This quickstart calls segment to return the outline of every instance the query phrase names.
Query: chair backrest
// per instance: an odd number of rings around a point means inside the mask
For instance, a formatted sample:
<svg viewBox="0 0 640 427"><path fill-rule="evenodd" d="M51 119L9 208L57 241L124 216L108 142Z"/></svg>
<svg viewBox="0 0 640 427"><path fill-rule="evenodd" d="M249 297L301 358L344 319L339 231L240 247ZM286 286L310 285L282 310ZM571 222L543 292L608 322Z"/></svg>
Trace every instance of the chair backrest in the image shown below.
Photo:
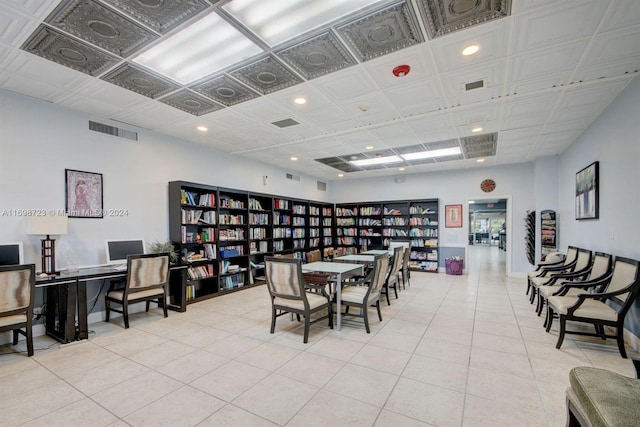
<svg viewBox="0 0 640 427"><path fill-rule="evenodd" d="M265 257L265 273L268 289L272 297L277 297L289 299L303 299L305 294L304 289L304 281L301 268L301 260L293 258L275 257Z"/></svg>
<svg viewBox="0 0 640 427"><path fill-rule="evenodd" d="M568 266L576 262L578 254L578 248L574 246L569 246L567 252L566 256L564 260L564 266Z"/></svg>
<svg viewBox="0 0 640 427"><path fill-rule="evenodd" d="M32 316L32 312L35 292L35 264L23 265L0 266L0 316L6 316L23 313L27 313L28 316Z"/></svg>
<svg viewBox="0 0 640 427"><path fill-rule="evenodd" d="M411 248L410 247L406 247L404 251L402 269L404 271L408 271L409 267L410 257Z"/></svg>
<svg viewBox="0 0 640 427"><path fill-rule="evenodd" d="M544 256L540 263L541 265L548 264L555 264L561 262L566 258L566 254L562 252L558 251L554 251L550 252Z"/></svg>
<svg viewBox="0 0 640 427"><path fill-rule="evenodd" d="M616 292L624 289L630 287L628 291L612 298L616 303L620 305L618 312L623 314L628 310L635 299L638 292L638 286L640 285L639 272L640 262L631 259L620 257L616 257L611 280L606 290L607 293L612 292Z"/></svg>
<svg viewBox="0 0 640 427"><path fill-rule="evenodd" d="M397 274L400 270L402 266L403 260L403 256L404 248L403 246L399 246L394 248L392 274Z"/></svg>
<svg viewBox="0 0 640 427"><path fill-rule="evenodd" d="M167 286L169 277L169 254L164 253L152 254L128 255L127 259L128 266L127 273L127 282L125 292L130 293L139 292L150 288L163 287Z"/></svg>
<svg viewBox="0 0 640 427"><path fill-rule="evenodd" d="M612 255L606 253L600 252L596 252L592 263L592 267L589 276L589 280L594 280L603 278L610 274L612 269L613 263L613 259Z"/></svg>
<svg viewBox="0 0 640 427"><path fill-rule="evenodd" d="M315 249L317 250L313 250L306 253L306 258L308 263L314 262L318 262L322 261L322 257L321 253L319 249Z"/></svg>
<svg viewBox="0 0 640 427"><path fill-rule="evenodd" d="M586 273L592 263L592 258L593 254L592 251L585 249L579 249L578 252L576 262L574 269L576 273L584 270Z"/></svg>
<svg viewBox="0 0 640 427"><path fill-rule="evenodd" d="M389 263L389 256L385 254L375 256L373 267L373 276L372 281L370 285L370 289L369 294L374 296L379 293L385 281Z"/></svg>

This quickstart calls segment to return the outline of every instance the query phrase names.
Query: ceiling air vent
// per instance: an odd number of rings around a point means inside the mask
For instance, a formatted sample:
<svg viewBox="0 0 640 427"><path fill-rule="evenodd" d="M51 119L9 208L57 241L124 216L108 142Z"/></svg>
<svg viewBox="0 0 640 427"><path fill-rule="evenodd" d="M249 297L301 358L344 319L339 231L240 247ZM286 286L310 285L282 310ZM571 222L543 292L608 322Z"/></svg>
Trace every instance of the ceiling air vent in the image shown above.
<svg viewBox="0 0 640 427"><path fill-rule="evenodd" d="M283 128L299 125L300 123L290 118L286 119L285 119L274 122L272 122L272 124L278 127Z"/></svg>
<svg viewBox="0 0 640 427"><path fill-rule="evenodd" d="M300 181L300 176L292 175L294 174L287 173L285 178L296 181Z"/></svg>
<svg viewBox="0 0 640 427"><path fill-rule="evenodd" d="M317 181L317 190L321 191L325 191L326 193L327 184L325 182Z"/></svg>
<svg viewBox="0 0 640 427"><path fill-rule="evenodd" d="M138 137L137 132L131 131L100 123L92 121L89 121L89 128L90 130L106 134L123 138L135 141L137 141Z"/></svg>
<svg viewBox="0 0 640 427"><path fill-rule="evenodd" d="M479 88L483 88L484 87L484 83L482 79L478 81L467 83L465 83L465 90L467 91Z"/></svg>

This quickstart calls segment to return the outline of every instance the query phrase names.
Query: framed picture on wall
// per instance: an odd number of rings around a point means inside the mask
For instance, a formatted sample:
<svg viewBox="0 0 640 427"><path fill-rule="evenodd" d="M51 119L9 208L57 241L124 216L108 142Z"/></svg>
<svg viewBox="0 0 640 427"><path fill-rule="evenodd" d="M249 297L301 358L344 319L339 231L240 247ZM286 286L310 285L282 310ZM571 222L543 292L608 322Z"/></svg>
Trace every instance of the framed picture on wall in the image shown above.
<svg viewBox="0 0 640 427"><path fill-rule="evenodd" d="M65 169L66 209L69 218L103 218L103 177L101 173L96 173Z"/></svg>
<svg viewBox="0 0 640 427"><path fill-rule="evenodd" d="M593 219L599 218L599 161L593 163L576 173L575 208L575 212L576 220Z"/></svg>
<svg viewBox="0 0 640 427"><path fill-rule="evenodd" d="M460 204L458 205L445 205L445 228L462 228L462 205Z"/></svg>

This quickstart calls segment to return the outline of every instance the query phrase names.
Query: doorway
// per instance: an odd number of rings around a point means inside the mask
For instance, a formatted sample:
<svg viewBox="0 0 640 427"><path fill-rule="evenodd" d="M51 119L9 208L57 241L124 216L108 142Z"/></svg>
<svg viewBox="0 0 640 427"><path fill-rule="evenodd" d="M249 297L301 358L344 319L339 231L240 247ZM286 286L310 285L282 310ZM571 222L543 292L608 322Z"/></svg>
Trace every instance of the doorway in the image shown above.
<svg viewBox="0 0 640 427"><path fill-rule="evenodd" d="M468 272L493 271L507 275L510 273L508 258L510 259L507 242L511 219L509 208L509 198L493 198L491 199L478 199L468 200L468 217L467 268Z"/></svg>

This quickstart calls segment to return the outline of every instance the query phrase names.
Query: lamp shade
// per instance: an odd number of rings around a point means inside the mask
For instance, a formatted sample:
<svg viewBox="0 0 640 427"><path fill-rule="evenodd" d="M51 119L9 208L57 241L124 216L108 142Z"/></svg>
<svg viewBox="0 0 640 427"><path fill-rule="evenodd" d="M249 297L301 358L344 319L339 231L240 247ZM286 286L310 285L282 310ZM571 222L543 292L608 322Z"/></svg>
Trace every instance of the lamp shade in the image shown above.
<svg viewBox="0 0 640 427"><path fill-rule="evenodd" d="M67 234L68 223L68 219L66 215L44 215L40 216L29 216L27 222L27 233L30 235L63 235Z"/></svg>

